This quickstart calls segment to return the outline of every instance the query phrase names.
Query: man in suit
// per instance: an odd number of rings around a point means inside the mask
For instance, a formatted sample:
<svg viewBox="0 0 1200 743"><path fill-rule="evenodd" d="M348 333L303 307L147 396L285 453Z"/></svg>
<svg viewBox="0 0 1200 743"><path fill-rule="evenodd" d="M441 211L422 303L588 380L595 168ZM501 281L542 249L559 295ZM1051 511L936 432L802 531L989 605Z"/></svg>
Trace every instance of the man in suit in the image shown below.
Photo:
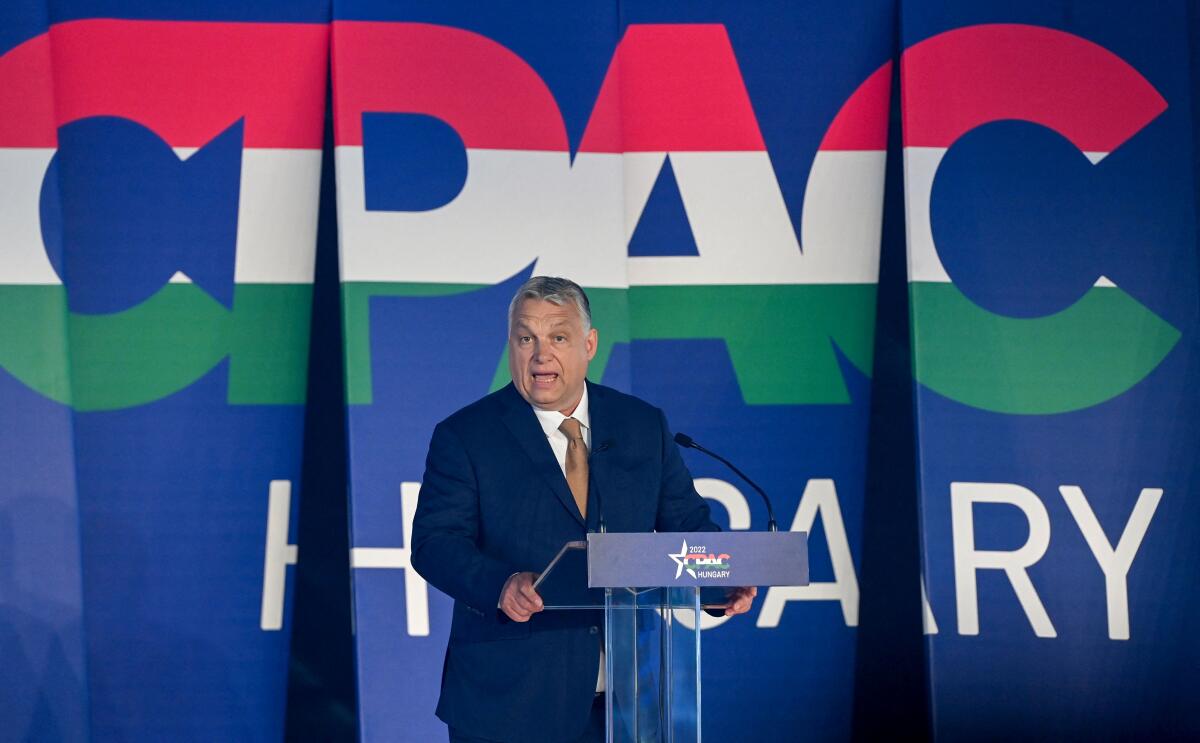
<svg viewBox="0 0 1200 743"><path fill-rule="evenodd" d="M586 294L573 281L535 276L520 287L509 308L509 364L513 383L449 416L433 432L412 535L412 565L427 581L455 599L437 714L449 725L451 742L557 743L604 740L601 667L601 611L542 612L543 604L532 584L565 542L584 539L598 524L600 502L609 532L718 530L678 452L661 411L636 398L585 380L598 340ZM727 615L749 610L755 588L733 590Z"/></svg>

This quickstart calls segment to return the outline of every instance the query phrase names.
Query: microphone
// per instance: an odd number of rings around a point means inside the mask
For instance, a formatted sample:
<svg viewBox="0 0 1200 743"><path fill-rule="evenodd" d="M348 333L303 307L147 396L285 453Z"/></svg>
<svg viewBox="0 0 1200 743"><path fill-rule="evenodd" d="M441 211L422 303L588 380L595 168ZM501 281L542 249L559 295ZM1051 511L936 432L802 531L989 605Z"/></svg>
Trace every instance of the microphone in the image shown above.
<svg viewBox="0 0 1200 743"><path fill-rule="evenodd" d="M595 496L597 509L598 533L606 533L606 526L604 516L604 512L600 490L598 487L589 487ZM610 440L606 440L595 447L588 455L589 467L589 472L591 471L590 462L594 456L607 450L612 446L613 442ZM595 478L589 478L591 486L595 486Z"/></svg>
<svg viewBox="0 0 1200 743"><path fill-rule="evenodd" d="M675 434L674 441L679 445L685 448L693 448L721 462L748 484L761 496L766 506L768 517L768 531L777 533L778 529L775 519L771 502L764 490L728 460L695 442L690 436L680 432Z"/></svg>

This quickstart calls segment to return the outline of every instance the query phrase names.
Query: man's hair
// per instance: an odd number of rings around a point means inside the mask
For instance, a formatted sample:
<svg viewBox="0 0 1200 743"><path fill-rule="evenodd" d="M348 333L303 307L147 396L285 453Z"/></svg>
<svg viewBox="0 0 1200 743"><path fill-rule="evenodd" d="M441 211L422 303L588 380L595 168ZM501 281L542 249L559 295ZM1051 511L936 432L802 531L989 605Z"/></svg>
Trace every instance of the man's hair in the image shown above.
<svg viewBox="0 0 1200 743"><path fill-rule="evenodd" d="M529 279L519 287L510 303L508 315L508 326L511 331L518 306L526 299L543 300L560 306L572 303L577 307L585 334L591 329L591 315L589 299L581 286L568 279L559 277L536 276Z"/></svg>

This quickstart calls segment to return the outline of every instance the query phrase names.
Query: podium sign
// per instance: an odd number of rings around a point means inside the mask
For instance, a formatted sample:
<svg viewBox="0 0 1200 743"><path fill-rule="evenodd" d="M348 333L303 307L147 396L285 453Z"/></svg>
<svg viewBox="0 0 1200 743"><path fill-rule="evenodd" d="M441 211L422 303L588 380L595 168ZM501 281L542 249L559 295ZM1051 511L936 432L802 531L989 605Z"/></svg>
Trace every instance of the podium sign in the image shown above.
<svg viewBox="0 0 1200 743"><path fill-rule="evenodd" d="M808 585L807 534L802 532L691 532L687 533L590 533L587 540L588 588L615 588L633 586L682 587L731 586L799 586Z"/></svg>

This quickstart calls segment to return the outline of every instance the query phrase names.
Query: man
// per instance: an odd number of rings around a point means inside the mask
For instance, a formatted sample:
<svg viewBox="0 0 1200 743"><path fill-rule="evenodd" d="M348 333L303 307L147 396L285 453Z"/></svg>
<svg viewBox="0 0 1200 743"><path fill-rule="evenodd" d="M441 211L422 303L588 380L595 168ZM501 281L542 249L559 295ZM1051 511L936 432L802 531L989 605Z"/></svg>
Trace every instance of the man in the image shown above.
<svg viewBox="0 0 1200 743"><path fill-rule="evenodd" d="M437 713L449 725L452 742L499 741L507 743L560 743L603 740L600 611L545 611L532 582L565 542L582 539L598 525L598 502L603 504L606 526L612 532L717 530L678 452L661 411L631 396L585 380L598 340L586 294L573 281L535 276L520 287L509 308L509 365L513 383L459 411L438 425L433 433L412 536L412 565L426 580L456 600ZM727 615L749 610L755 588L732 591Z"/></svg>

